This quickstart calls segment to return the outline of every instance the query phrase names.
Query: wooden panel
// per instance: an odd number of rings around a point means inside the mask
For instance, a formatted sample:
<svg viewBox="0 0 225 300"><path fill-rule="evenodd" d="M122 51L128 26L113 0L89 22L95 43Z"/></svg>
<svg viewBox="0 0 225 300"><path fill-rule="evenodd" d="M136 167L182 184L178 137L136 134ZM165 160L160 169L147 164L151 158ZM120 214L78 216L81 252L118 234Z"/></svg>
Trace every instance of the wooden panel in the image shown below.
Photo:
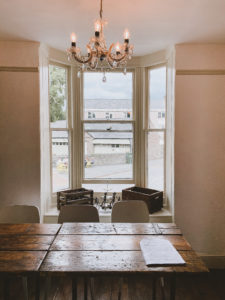
<svg viewBox="0 0 225 300"><path fill-rule="evenodd" d="M0 251L0 273L3 272L21 272L38 271L39 268L47 252L45 251Z"/></svg>
<svg viewBox="0 0 225 300"><path fill-rule="evenodd" d="M25 234L30 226L30 224L0 224L0 235L6 235L15 234L13 235L20 234Z"/></svg>
<svg viewBox="0 0 225 300"><path fill-rule="evenodd" d="M171 235L182 235L181 230L173 223L165 223L163 226L163 223L154 223L153 225L155 229L158 234Z"/></svg>
<svg viewBox="0 0 225 300"><path fill-rule="evenodd" d="M117 234L142 234L140 235L149 234L157 234L154 228L152 223L113 223L113 225L115 229Z"/></svg>
<svg viewBox="0 0 225 300"><path fill-rule="evenodd" d="M160 229L172 229L176 228L177 230L178 226L174 223L156 223Z"/></svg>
<svg viewBox="0 0 225 300"><path fill-rule="evenodd" d="M64 223L61 228L59 232L59 234L81 234L85 235L97 234L114 234L116 233L112 224L110 223Z"/></svg>
<svg viewBox="0 0 225 300"><path fill-rule="evenodd" d="M68 250L92 250L94 251L99 250L103 250L107 251L112 250L120 250L122 251L127 250L132 251L136 250L140 250L140 241L147 236L145 235L81 235L58 235L54 241L50 249L59 251ZM161 236L156 237L159 238L169 240L174 246L178 250L189 250L191 249L190 245L186 242L184 238L180 236ZM150 235L149 239L153 239L157 236L151 236Z"/></svg>
<svg viewBox="0 0 225 300"><path fill-rule="evenodd" d="M18 235L12 236L14 235L10 235L8 236L0 236L0 251L5 250L25 250L23 251L30 250L48 250L54 238L54 236L46 236L35 235L37 236L29 235Z"/></svg>
<svg viewBox="0 0 225 300"><path fill-rule="evenodd" d="M182 273L194 273L207 272L208 270L198 256L192 251L178 251L186 262L186 266L166 267L146 267L141 251L75 251L50 251L43 263L40 269L41 272L52 272L56 273L73 272L78 274L81 273L87 273L90 275L100 275L106 273L116 275L117 271L120 276L129 274L133 275L159 273L164 274L173 272Z"/></svg>
<svg viewBox="0 0 225 300"><path fill-rule="evenodd" d="M26 234L39 235L53 235L57 234L58 230L59 230L61 225L59 224L31 224L29 227L27 232L26 233Z"/></svg>
<svg viewBox="0 0 225 300"><path fill-rule="evenodd" d="M55 235L58 231L61 225L59 224L0 224L0 235L8 235L15 234L13 235L23 234L42 235Z"/></svg>

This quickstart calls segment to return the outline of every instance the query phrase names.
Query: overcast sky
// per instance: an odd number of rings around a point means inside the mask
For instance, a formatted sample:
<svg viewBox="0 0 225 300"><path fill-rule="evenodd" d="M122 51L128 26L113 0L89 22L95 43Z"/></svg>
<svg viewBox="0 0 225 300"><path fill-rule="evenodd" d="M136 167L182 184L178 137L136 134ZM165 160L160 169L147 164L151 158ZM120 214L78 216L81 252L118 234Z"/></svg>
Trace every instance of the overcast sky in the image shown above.
<svg viewBox="0 0 225 300"><path fill-rule="evenodd" d="M132 73L127 72L126 76L122 73L111 73L113 72L106 73L106 82L102 82L103 74L104 73L90 72L88 73L84 73L84 99L132 99ZM150 90L151 104L151 108L161 108L163 105L165 94L166 80L166 76L165 67L157 69L150 70L151 86Z"/></svg>

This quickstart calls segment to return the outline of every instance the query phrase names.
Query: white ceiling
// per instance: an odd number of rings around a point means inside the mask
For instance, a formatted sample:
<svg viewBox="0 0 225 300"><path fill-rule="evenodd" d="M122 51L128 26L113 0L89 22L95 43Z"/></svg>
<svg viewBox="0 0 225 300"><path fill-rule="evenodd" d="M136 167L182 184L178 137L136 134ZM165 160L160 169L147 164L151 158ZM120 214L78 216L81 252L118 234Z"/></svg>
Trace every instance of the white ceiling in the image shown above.
<svg viewBox="0 0 225 300"><path fill-rule="evenodd" d="M225 43L225 0L118 0L103 0L103 17L109 21L105 31L106 40L110 43L124 40L122 36L125 27L129 28L131 35L131 41L135 47L135 55L142 55L166 48L168 46L178 43ZM93 32L93 23L99 14L99 0L0 0L0 40L28 40L44 42L55 48L63 50L69 47L70 43L70 32L75 31L78 37L78 44L83 50Z"/></svg>

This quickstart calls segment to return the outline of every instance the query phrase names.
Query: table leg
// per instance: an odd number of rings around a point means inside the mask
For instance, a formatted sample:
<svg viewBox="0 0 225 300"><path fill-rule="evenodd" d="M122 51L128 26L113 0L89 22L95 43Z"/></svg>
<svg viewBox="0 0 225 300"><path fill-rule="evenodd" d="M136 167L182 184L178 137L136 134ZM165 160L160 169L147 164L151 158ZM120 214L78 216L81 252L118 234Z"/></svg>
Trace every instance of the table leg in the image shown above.
<svg viewBox="0 0 225 300"><path fill-rule="evenodd" d="M94 277L90 278L90 288L91 300L94 300L94 278L92 278Z"/></svg>
<svg viewBox="0 0 225 300"><path fill-rule="evenodd" d="M24 295L24 299L27 300L28 300L29 296L28 298L28 282L27 284L28 279L27 276L22 276L22 280Z"/></svg>
<svg viewBox="0 0 225 300"><path fill-rule="evenodd" d="M84 277L84 300L87 300L88 298L88 278L86 277Z"/></svg>
<svg viewBox="0 0 225 300"><path fill-rule="evenodd" d="M170 300L175 300L176 286L176 276L174 273L171 277L170 282Z"/></svg>
<svg viewBox="0 0 225 300"><path fill-rule="evenodd" d="M9 278L5 277L4 276L3 283L3 296L4 298L2 299L7 300L10 298L9 291Z"/></svg>
<svg viewBox="0 0 225 300"><path fill-rule="evenodd" d="M35 300L39 300L40 298L40 276L38 272L35 276Z"/></svg>
<svg viewBox="0 0 225 300"><path fill-rule="evenodd" d="M157 277L153 276L152 281L152 300L156 300L156 278Z"/></svg>
<svg viewBox="0 0 225 300"><path fill-rule="evenodd" d="M45 282L45 294L44 299L47 300L48 300L48 297L51 285L51 276L49 275L48 274Z"/></svg>
<svg viewBox="0 0 225 300"><path fill-rule="evenodd" d="M72 300L77 300L77 279L74 275L72 278Z"/></svg>

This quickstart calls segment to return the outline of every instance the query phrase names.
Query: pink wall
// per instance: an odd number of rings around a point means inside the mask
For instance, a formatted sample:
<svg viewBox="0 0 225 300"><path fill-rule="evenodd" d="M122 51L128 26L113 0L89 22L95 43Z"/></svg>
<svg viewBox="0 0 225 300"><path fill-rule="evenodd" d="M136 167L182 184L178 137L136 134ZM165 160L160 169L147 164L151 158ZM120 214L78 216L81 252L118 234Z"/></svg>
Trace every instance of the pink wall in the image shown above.
<svg viewBox="0 0 225 300"><path fill-rule="evenodd" d="M34 72L27 71L24 69L18 72L14 67L38 67L38 43L10 42L0 42L0 91L0 134L1 138L0 157L0 180L1 184L0 193L0 205L21 204L27 204L40 205L40 143L39 120L39 76L38 69ZM3 67L9 67L6 71ZM15 52L11 52L14 48Z"/></svg>
<svg viewBox="0 0 225 300"><path fill-rule="evenodd" d="M195 70L192 74L188 74L176 75L175 88L175 220L195 250L201 254L207 256L225 256L225 75L215 75L214 70L225 70L225 45L178 45L176 48L176 70ZM211 70L210 75L195 75L197 70Z"/></svg>

